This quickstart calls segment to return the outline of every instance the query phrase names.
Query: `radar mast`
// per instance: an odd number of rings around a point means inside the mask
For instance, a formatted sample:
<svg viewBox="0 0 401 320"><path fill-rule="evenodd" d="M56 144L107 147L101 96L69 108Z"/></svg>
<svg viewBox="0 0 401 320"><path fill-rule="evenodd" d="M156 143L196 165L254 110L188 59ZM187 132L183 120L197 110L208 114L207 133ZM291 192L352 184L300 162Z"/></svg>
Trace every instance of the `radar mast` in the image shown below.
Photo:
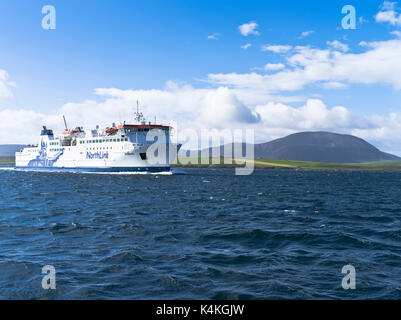
<svg viewBox="0 0 401 320"><path fill-rule="evenodd" d="M145 122L145 118L142 112L139 112L139 102L137 99L137 111L134 113L135 115L134 119L139 123Z"/></svg>

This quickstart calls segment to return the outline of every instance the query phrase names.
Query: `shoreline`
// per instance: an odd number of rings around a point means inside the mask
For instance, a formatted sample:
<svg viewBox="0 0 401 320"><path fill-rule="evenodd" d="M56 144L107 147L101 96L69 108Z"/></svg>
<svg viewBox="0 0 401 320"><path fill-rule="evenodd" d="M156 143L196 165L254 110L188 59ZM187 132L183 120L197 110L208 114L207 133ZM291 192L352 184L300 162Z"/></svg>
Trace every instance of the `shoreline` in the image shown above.
<svg viewBox="0 0 401 320"><path fill-rule="evenodd" d="M274 170L304 170L333 171L331 170L340 171L401 171L401 161L396 160L392 161L391 160L351 164L338 164L303 161L268 159L253 159L255 169ZM212 163L212 159L209 159L209 163L201 163L200 159L192 159L192 162L198 162L196 163L182 164L179 157L171 166L171 168L197 168L201 169L214 168L220 168L233 169L243 167L243 164L225 164L220 161L220 163ZM15 166L15 158L11 157L0 157L0 167L9 166ZM217 162L215 158L213 162ZM203 162L206 162L203 158Z"/></svg>

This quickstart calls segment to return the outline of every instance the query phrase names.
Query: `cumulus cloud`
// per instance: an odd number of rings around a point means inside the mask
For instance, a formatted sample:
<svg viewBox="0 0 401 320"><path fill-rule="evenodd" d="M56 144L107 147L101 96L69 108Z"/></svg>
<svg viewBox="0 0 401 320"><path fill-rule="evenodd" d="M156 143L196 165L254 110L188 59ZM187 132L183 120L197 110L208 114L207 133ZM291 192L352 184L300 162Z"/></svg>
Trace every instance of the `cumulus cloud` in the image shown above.
<svg viewBox="0 0 401 320"><path fill-rule="evenodd" d="M362 25L369 22L370 21L364 18L365 17L360 16L358 20L359 24Z"/></svg>
<svg viewBox="0 0 401 320"><path fill-rule="evenodd" d="M348 52L350 50L348 46L349 45L344 44L337 40L333 40L335 41L327 41L326 44L331 47L335 49L337 49L343 52Z"/></svg>
<svg viewBox="0 0 401 320"><path fill-rule="evenodd" d="M191 86L180 86L170 81L163 90L122 90L114 88L98 88L93 92L99 99L90 99L79 102L70 102L63 105L52 114L47 115L29 110L0 109L0 143L35 143L42 125L46 125L60 132L63 128L62 114L66 116L69 126L74 127L83 125L87 128L92 128L98 125L103 127L110 126L112 122L120 123L126 120L132 122L137 100L139 100L142 109L149 120L153 121L155 115L158 121L167 124L174 121L179 121L181 126L197 129L204 128L241 128L245 125L258 123L260 119L259 115L246 105L234 91L224 87L213 89L196 89Z"/></svg>
<svg viewBox="0 0 401 320"><path fill-rule="evenodd" d="M351 133L369 141L378 147L389 152L394 153L401 156L401 148L400 144L401 134L401 112L393 112L386 116L371 115L367 119L374 125L363 128L356 128L351 131Z"/></svg>
<svg viewBox="0 0 401 320"><path fill-rule="evenodd" d="M285 68L285 65L282 63L269 63L265 65L263 69L266 71L275 71L280 70Z"/></svg>
<svg viewBox="0 0 401 320"><path fill-rule="evenodd" d="M245 50L252 46L250 43L248 43L246 44L242 46L241 45L241 49L244 49Z"/></svg>
<svg viewBox="0 0 401 320"><path fill-rule="evenodd" d="M303 38L307 37L315 32L312 30L308 30L310 31L306 31L302 32L299 38Z"/></svg>
<svg viewBox="0 0 401 320"><path fill-rule="evenodd" d="M244 36L247 36L252 34L255 35L259 35L260 33L256 30L258 26L258 24L254 22L250 22L240 25L238 28L239 32Z"/></svg>
<svg viewBox="0 0 401 320"><path fill-rule="evenodd" d="M394 26L396 25L399 26L401 25L401 16L399 12L398 13L395 7L396 3L397 2L393 2L385 1L381 7L380 11L376 14L375 18L376 22L381 23L388 23Z"/></svg>
<svg viewBox="0 0 401 320"><path fill-rule="evenodd" d="M393 31L389 33L391 34L398 38L401 38L401 32L397 30Z"/></svg>
<svg viewBox="0 0 401 320"><path fill-rule="evenodd" d="M292 48L292 46L288 45L263 45L262 47L262 51L269 51L277 53L284 53L290 51Z"/></svg>
<svg viewBox="0 0 401 320"><path fill-rule="evenodd" d="M393 40L365 43L366 48L365 52L355 54L346 52L339 51L333 48L323 49L318 49L305 46L299 46L294 48L292 54L286 58L286 63L289 68L272 74L264 75L255 72L242 74L235 73L219 74L208 74L208 81L219 85L223 85L235 88L252 88L259 91L264 90L269 92L286 91L293 91L303 89L306 85L319 84L323 82L337 82L347 84L353 83L364 84L381 84L390 85L397 90L401 89L401 63L398 62L401 55L401 39L395 39Z"/></svg>
<svg viewBox="0 0 401 320"><path fill-rule="evenodd" d="M1 70L0 68L0 103L4 102L12 98L13 96L13 94L10 88L10 87L14 86L14 83L13 83L8 80L9 76L7 72L5 70Z"/></svg>
<svg viewBox="0 0 401 320"><path fill-rule="evenodd" d="M37 143L40 133L41 125L47 125L51 127L55 127L61 130L63 126L62 123L62 118L59 118L54 115L45 115L31 110L21 109L4 109L0 111L0 144L21 143L21 144L32 143Z"/></svg>
<svg viewBox="0 0 401 320"><path fill-rule="evenodd" d="M325 82L321 84L321 88L322 87L326 89L344 89L348 87L346 84L340 82L332 81L328 81L330 82Z"/></svg>
<svg viewBox="0 0 401 320"><path fill-rule="evenodd" d="M308 99L302 107L296 108L284 104L271 102L265 105L256 106L255 111L260 114L263 124L269 128L280 128L297 131L318 130L327 130L342 131L361 126L353 115L344 107L338 106L328 109L324 103L318 99Z"/></svg>
<svg viewBox="0 0 401 320"><path fill-rule="evenodd" d="M209 34L207 38L210 40L219 40L219 37L222 35L219 33L214 33L210 35Z"/></svg>
<svg viewBox="0 0 401 320"><path fill-rule="evenodd" d="M243 124L258 123L260 120L260 114L253 112L238 99L236 95L231 92L228 88L221 87L216 90L209 91L205 96L202 102L203 105L199 119L202 123L206 124L210 127L221 129L227 127L227 124Z"/></svg>
<svg viewBox="0 0 401 320"><path fill-rule="evenodd" d="M91 128L98 124L102 126L107 126L114 122L132 121L136 100L139 99L144 113L152 120L154 115L158 115L158 123L171 124L180 132L184 129L212 129L223 130L228 128L235 129L247 127L255 129L256 142L263 142L301 131L315 131L320 130L354 134L363 138L389 151L401 154L401 113L393 113L387 116L358 116L352 113L344 106L327 107L321 99L307 99L301 107L294 107L286 103L268 100L262 103L251 106L246 103L247 96L238 91L223 86L212 89L197 89L190 86L180 86L174 83L168 83L164 90L124 90L113 88L97 88L94 93L98 98L65 104L52 114L43 114L29 110L15 109L0 110L0 143L37 143L38 136L42 125L46 125L57 132L61 132L63 128L62 114L67 117L68 123L71 127L83 125L87 128Z"/></svg>

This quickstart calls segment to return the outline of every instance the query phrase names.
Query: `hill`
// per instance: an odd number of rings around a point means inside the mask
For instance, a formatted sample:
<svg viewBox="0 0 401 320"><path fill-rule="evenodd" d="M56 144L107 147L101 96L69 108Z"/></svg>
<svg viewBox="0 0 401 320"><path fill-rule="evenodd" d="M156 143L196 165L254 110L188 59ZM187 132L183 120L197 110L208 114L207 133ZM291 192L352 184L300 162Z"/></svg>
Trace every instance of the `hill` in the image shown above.
<svg viewBox="0 0 401 320"><path fill-rule="evenodd" d="M14 157L16 152L25 147L24 145L8 144L4 145L0 145L0 157Z"/></svg>
<svg viewBox="0 0 401 320"><path fill-rule="evenodd" d="M390 160L401 160L401 158L381 151L364 140L355 136L326 132L301 132L265 143L254 145L255 159L275 159L284 160L307 161L326 163L338 163L342 164L349 163L353 163L372 162ZM220 148L221 155L223 155L223 145ZM211 152L212 148L208 150Z"/></svg>

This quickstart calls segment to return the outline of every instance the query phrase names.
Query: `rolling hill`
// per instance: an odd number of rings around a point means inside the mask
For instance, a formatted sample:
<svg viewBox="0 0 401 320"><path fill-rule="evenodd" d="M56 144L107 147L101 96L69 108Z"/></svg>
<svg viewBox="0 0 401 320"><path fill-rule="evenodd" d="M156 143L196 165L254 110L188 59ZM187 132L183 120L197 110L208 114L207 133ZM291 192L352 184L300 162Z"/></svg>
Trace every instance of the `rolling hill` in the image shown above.
<svg viewBox="0 0 401 320"><path fill-rule="evenodd" d="M260 159L274 159L285 160L308 161L326 163L356 163L371 162L387 160L401 160L401 158L381 151L364 140L355 136L326 132L300 132L270 142L254 145L255 158ZM220 148L221 155L223 155L223 145ZM211 152L212 148L208 150Z"/></svg>
<svg viewBox="0 0 401 320"><path fill-rule="evenodd" d="M15 153L24 147L24 145L8 144L6 145L0 145L0 157L14 157Z"/></svg>

